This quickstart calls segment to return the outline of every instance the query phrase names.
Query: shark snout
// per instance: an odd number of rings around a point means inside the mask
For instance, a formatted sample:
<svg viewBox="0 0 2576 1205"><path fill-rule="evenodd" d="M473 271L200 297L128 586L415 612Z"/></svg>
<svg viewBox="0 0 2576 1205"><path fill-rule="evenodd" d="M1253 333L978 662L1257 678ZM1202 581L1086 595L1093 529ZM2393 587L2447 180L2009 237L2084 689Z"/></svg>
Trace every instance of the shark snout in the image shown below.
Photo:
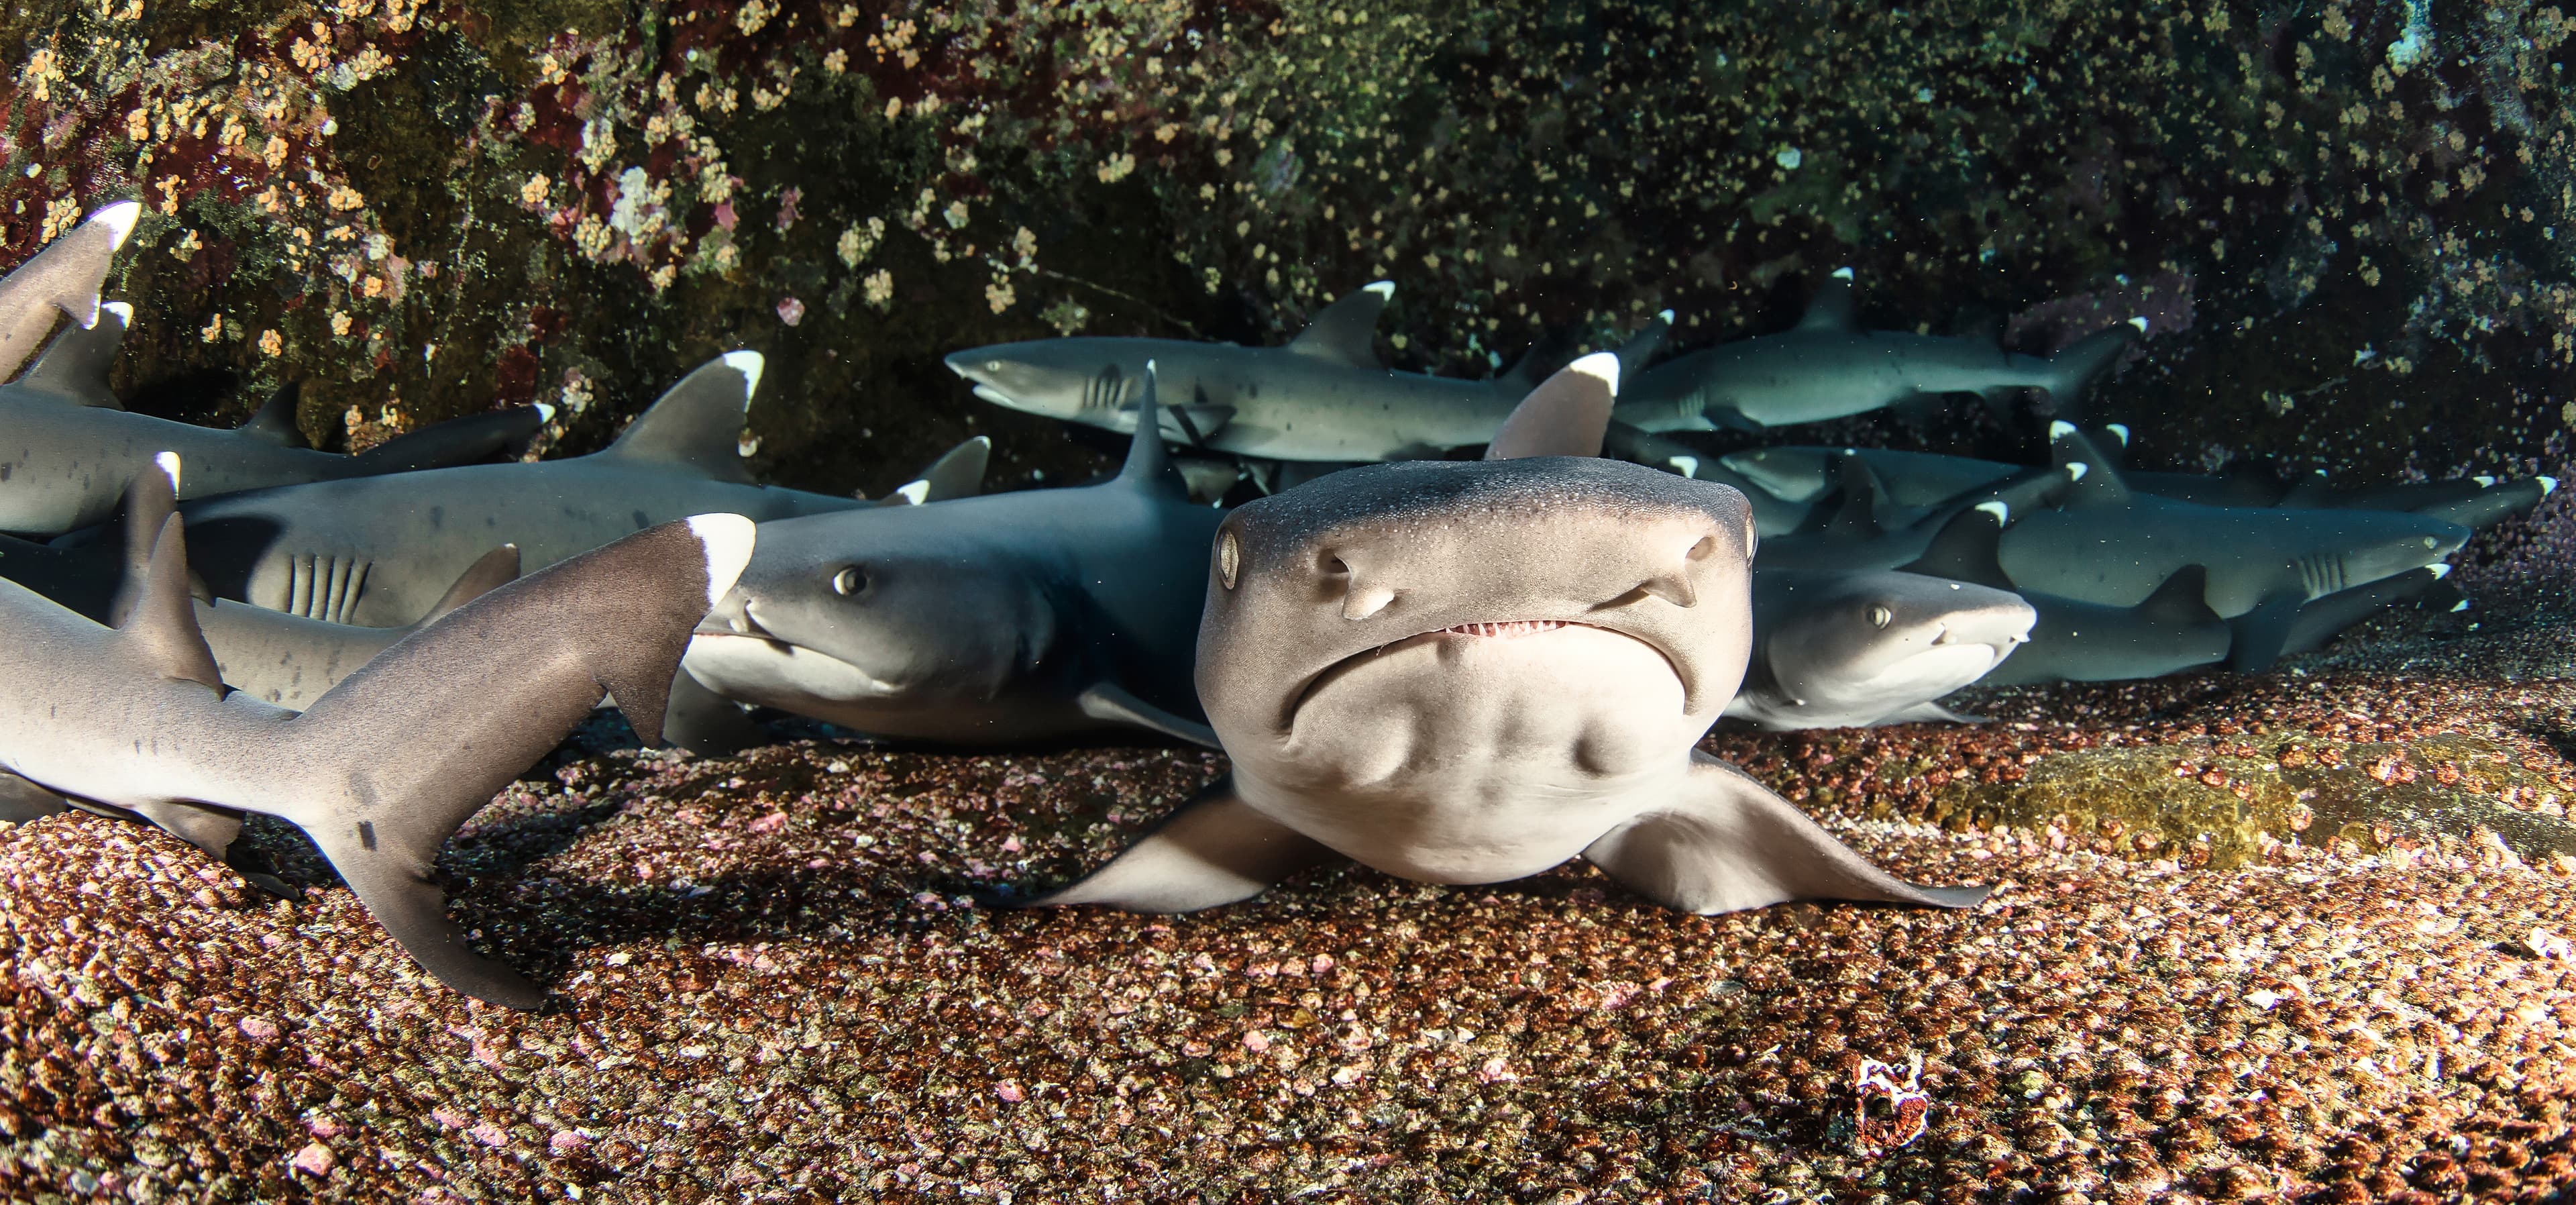
<svg viewBox="0 0 2576 1205"><path fill-rule="evenodd" d="M695 631L700 634L752 636L767 639L776 639L754 616L754 602L745 591L738 587L723 596L701 621Z"/></svg>

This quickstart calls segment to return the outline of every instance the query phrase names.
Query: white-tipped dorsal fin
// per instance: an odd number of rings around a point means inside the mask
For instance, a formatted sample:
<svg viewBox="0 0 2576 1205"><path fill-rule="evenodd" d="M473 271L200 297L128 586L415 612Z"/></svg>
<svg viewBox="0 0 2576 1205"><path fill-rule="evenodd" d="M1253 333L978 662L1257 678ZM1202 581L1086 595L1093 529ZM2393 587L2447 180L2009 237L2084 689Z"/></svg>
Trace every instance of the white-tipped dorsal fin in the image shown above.
<svg viewBox="0 0 2576 1205"><path fill-rule="evenodd" d="M196 621L185 553L182 519L173 513L162 518L140 589L131 591L131 605L119 622L119 632L144 661L166 679L196 682L219 692L223 690L219 670Z"/></svg>
<svg viewBox="0 0 2576 1205"><path fill-rule="evenodd" d="M32 365L15 383L18 387L101 409L123 409L121 402L108 386L108 375L131 325L133 310L128 302L114 301L100 303L98 322L67 327L41 351Z"/></svg>
<svg viewBox="0 0 2576 1205"><path fill-rule="evenodd" d="M2080 482L2086 477L2090 470L2090 465L2084 462L2068 462L2064 467L2071 480Z"/></svg>
<svg viewBox="0 0 2576 1205"><path fill-rule="evenodd" d="M1490 460L1552 455L1598 457L1601 453L1622 370L1618 353L1595 353L1581 357L1543 382L1514 408L1490 443L1484 458Z"/></svg>
<svg viewBox="0 0 2576 1205"><path fill-rule="evenodd" d="M1667 463L1673 470L1686 477L1696 477L1696 471L1701 462L1699 457L1686 455L1676 455L1668 458Z"/></svg>
<svg viewBox="0 0 2576 1205"><path fill-rule="evenodd" d="M2064 437L2077 431L2075 424L2062 420L2053 420L2050 424L2048 430L2048 438L2053 441Z"/></svg>
<svg viewBox="0 0 2576 1205"><path fill-rule="evenodd" d="M1394 291L1394 283L1381 280L1345 294L1316 314L1305 329L1286 346L1292 352L1356 368L1375 370L1383 368L1373 349L1374 330L1385 306Z"/></svg>
<svg viewBox="0 0 2576 1205"><path fill-rule="evenodd" d="M2124 448L2131 442L2131 431L2127 425L2118 423L2105 424L2103 429L2113 435Z"/></svg>
<svg viewBox="0 0 2576 1205"><path fill-rule="evenodd" d="M920 505L927 501L931 485L925 480L914 480L896 488L892 493L893 497L901 499L903 504Z"/></svg>
<svg viewBox="0 0 2576 1205"><path fill-rule="evenodd" d="M1835 278L1848 281L1853 280L1855 276L1854 269L1848 265L1836 269L1832 274Z"/></svg>
<svg viewBox="0 0 2576 1205"><path fill-rule="evenodd" d="M551 422L557 412L556 406L541 401L533 404L538 413L541 424Z"/></svg>
<svg viewBox="0 0 2576 1205"><path fill-rule="evenodd" d="M162 451L154 455L153 461L167 479L174 497L181 492L181 459L175 451Z"/></svg>
<svg viewBox="0 0 2576 1205"><path fill-rule="evenodd" d="M2445 578L2451 573L2454 567L2446 562L2436 562L2424 567L2438 580Z"/></svg>
<svg viewBox="0 0 2576 1205"><path fill-rule="evenodd" d="M653 462L715 480L748 484L753 480L741 463L740 442L744 416L758 384L764 361L757 352L737 351L702 365L669 389L642 414L635 418L608 449L596 454L603 457Z"/></svg>
<svg viewBox="0 0 2576 1205"><path fill-rule="evenodd" d="M2142 316L2134 316L2128 320L2128 324L2142 334L2149 332L2150 328L2149 320Z"/></svg>
<svg viewBox="0 0 2576 1205"><path fill-rule="evenodd" d="M1853 289L1853 272L1847 267L1835 271L1822 284L1799 323L1798 329L1811 332L1849 332L1857 329L1856 306Z"/></svg>
<svg viewBox="0 0 2576 1205"><path fill-rule="evenodd" d="M2544 497L2553 494L2559 484L2558 480L2552 476L2543 475L2535 478L2540 484Z"/></svg>
<svg viewBox="0 0 2576 1205"><path fill-rule="evenodd" d="M711 513L689 517L686 522L703 547L707 584L707 603L711 610L731 589L750 559L756 544L756 524L746 516L729 513Z"/></svg>
<svg viewBox="0 0 2576 1205"><path fill-rule="evenodd" d="M108 232L112 237L111 249L120 249L130 237L139 219L141 206L139 202L129 200L109 204L93 212L85 221L99 226Z"/></svg>
<svg viewBox="0 0 2576 1205"><path fill-rule="evenodd" d="M2007 503L2000 500L1991 500L1977 505L1974 509L1992 515L1998 525L2007 525L2010 520L2010 509Z"/></svg>

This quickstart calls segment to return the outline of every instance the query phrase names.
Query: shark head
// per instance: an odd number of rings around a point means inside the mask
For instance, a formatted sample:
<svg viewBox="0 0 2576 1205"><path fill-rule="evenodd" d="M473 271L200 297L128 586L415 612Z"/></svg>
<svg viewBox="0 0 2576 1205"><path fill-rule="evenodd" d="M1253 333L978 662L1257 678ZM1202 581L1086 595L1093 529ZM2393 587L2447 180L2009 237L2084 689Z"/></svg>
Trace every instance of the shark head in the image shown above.
<svg viewBox="0 0 2576 1205"><path fill-rule="evenodd" d="M727 697L861 727L890 710L987 698L1048 649L1055 616L1038 582L1008 558L971 555L957 547L958 532L901 507L777 521L763 530L759 555L694 632L684 664L694 678Z"/></svg>
<svg viewBox="0 0 2576 1205"><path fill-rule="evenodd" d="M1764 598L1760 656L1773 683L1797 708L1822 716L1894 711L1906 704L1934 699L1978 680L2028 638L2038 614L2016 593L1914 573L1773 571L1762 574L1755 588Z"/></svg>
<svg viewBox="0 0 2576 1205"><path fill-rule="evenodd" d="M2435 517L2389 513L2353 512L2335 517L2361 529L2340 555L2299 557L2299 567L2313 597L2321 597L2354 586L2393 577L2442 561L2463 546L2473 533L2470 528Z"/></svg>
<svg viewBox="0 0 2576 1205"><path fill-rule="evenodd" d="M1717 716L1739 686L1750 649L1749 564L1755 537L1750 507L1738 490L1623 462L1550 455L1481 462L1400 462L1349 469L1239 508L1215 536L1196 673L1201 703L1238 769L1286 787L1332 787L1384 782L1417 766L1550 755L1595 775L1618 775L1684 750Z"/></svg>
<svg viewBox="0 0 2576 1205"><path fill-rule="evenodd" d="M1125 340L1088 338L1027 341L973 348L947 355L945 364L972 385L977 397L1009 408L1069 421L1092 421L1095 425L1134 406L1142 394L1148 352L1137 350L1129 356Z"/></svg>

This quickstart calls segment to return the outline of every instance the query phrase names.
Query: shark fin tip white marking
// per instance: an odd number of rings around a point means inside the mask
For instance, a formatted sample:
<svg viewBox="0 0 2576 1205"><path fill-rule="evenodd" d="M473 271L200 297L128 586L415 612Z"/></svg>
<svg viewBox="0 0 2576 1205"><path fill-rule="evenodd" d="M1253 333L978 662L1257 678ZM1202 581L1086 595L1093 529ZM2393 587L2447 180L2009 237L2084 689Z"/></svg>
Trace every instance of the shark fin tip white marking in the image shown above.
<svg viewBox="0 0 2576 1205"><path fill-rule="evenodd" d="M748 410L752 397L756 394L765 365L765 358L758 352L746 350L726 353L721 357L722 361L745 377L744 408Z"/></svg>
<svg viewBox="0 0 2576 1205"><path fill-rule="evenodd" d="M102 312L114 314L123 326L131 328L134 310L131 304L123 301L109 301L100 303Z"/></svg>
<svg viewBox="0 0 2576 1205"><path fill-rule="evenodd" d="M2498 479L2490 475L2473 475L2470 479L2478 484L2481 489L2492 488Z"/></svg>
<svg viewBox="0 0 2576 1205"><path fill-rule="evenodd" d="M174 494L178 491L181 475L181 461L179 455L172 451L164 451L156 454L153 458L154 462L168 479Z"/></svg>
<svg viewBox="0 0 2576 1205"><path fill-rule="evenodd" d="M2080 481L2089 471L2089 464L2082 462L2071 462L2066 466L2066 470L2069 474L2072 481Z"/></svg>
<svg viewBox="0 0 2576 1205"><path fill-rule="evenodd" d="M1854 269L1848 266L1844 266L1836 269L1832 274L1833 278L1846 281L1854 280L1855 276Z"/></svg>
<svg viewBox="0 0 2576 1205"><path fill-rule="evenodd" d="M750 559L756 540L756 528L752 520L738 514L712 513L689 517L686 521L694 536L700 541L705 558L708 608L713 609L730 590Z"/></svg>
<svg viewBox="0 0 2576 1205"><path fill-rule="evenodd" d="M2000 500L1991 500L1977 505L1974 509L1992 515L1999 525L2009 524L2010 512L2008 504Z"/></svg>
<svg viewBox="0 0 2576 1205"><path fill-rule="evenodd" d="M555 407L547 403L539 402L534 404L540 416L541 424L551 422L557 412Z"/></svg>
<svg viewBox="0 0 2576 1205"><path fill-rule="evenodd" d="M1699 458L1694 456L1680 455L1668 458L1668 465L1685 477L1695 477L1700 463Z"/></svg>
<svg viewBox="0 0 2576 1205"><path fill-rule="evenodd" d="M2543 475L2536 478L2542 489L2544 497L2553 494L2559 483L2555 477Z"/></svg>
<svg viewBox="0 0 2576 1205"><path fill-rule="evenodd" d="M2071 423L2063 420L2053 420L2048 429L2048 436L2053 441L2075 432L2077 428Z"/></svg>
<svg viewBox="0 0 2576 1205"><path fill-rule="evenodd" d="M113 248L120 249L130 236L139 218L141 207L139 202L129 200L115 203L101 208L93 213L88 220L106 227L113 236Z"/></svg>
<svg viewBox="0 0 2576 1205"><path fill-rule="evenodd" d="M1596 378L1615 392L1619 383L1620 370L1618 358L1615 353L1597 352L1579 358L1568 366L1569 370Z"/></svg>
<svg viewBox="0 0 2576 1205"><path fill-rule="evenodd" d="M2109 432L2124 446L2129 445L2131 438L2131 430L2126 424L2112 423L2105 425L2105 430Z"/></svg>
<svg viewBox="0 0 2576 1205"><path fill-rule="evenodd" d="M1671 325L1676 319L1676 311L1668 308L1658 311L1658 319L1667 326Z"/></svg>
<svg viewBox="0 0 2576 1205"><path fill-rule="evenodd" d="M2437 562L2425 567L2434 574L2435 580L2440 580L2448 576L2454 567L2448 563Z"/></svg>
<svg viewBox="0 0 2576 1205"><path fill-rule="evenodd" d="M2134 316L2128 320L2128 324L2132 326L2142 334L2149 332L2150 326L2149 320L2142 316Z"/></svg>
<svg viewBox="0 0 2576 1205"><path fill-rule="evenodd" d="M979 435L972 438L967 442L985 449L990 449L992 441L990 437L985 435Z"/></svg>
<svg viewBox="0 0 2576 1205"><path fill-rule="evenodd" d="M926 502L930 486L929 482L921 480L914 480L899 487L892 493L905 499L909 504L920 505Z"/></svg>
<svg viewBox="0 0 2576 1205"><path fill-rule="evenodd" d="M2469 609L2471 603L2466 599L2462 599L2454 604L2450 609L2450 613L2458 613Z"/></svg>
<svg viewBox="0 0 2576 1205"><path fill-rule="evenodd" d="M1373 293L1382 299L1391 298L1396 288L1395 284L1390 280L1378 280L1363 286L1361 291Z"/></svg>

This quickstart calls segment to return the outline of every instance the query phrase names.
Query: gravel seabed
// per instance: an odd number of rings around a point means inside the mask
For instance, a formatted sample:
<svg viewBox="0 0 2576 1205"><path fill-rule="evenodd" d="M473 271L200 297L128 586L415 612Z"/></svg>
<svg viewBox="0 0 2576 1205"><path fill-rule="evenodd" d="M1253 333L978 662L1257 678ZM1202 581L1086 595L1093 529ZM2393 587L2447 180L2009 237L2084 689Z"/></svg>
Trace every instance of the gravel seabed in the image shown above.
<svg viewBox="0 0 2576 1205"><path fill-rule="evenodd" d="M2548 1200L2576 1185L2576 870L2556 789L2576 801L2576 772L2552 741L2576 727L2576 684L2335 674L1985 693L1990 725L1774 735L1725 728L1711 740L1887 867L1929 883L1998 882L1989 902L1962 914L1807 903L1709 919L1661 912L1582 865L1491 888L1426 887L1351 868L1314 873L1251 903L1184 918L993 909L989 891L1072 876L1223 770L1219 756L1161 749L948 756L810 739L721 760L627 749L560 755L487 808L442 856L460 916L489 950L553 984L549 1008L532 1015L472 1003L423 978L288 829L257 830L308 895L285 904L157 831L77 814L0 834L0 1197L36 1201L1049 1201ZM2024 826L1923 823L1959 780L2004 792L2047 758L2112 746L2171 754L2184 777L2335 746L2396 747L2370 773L2459 779L2451 763L2408 765L2410 741L2474 735L2522 775L2498 791L2545 839L2516 846L2491 832L2263 835L2259 855L2217 862L2071 815ZM1893 1116L1885 1091L1855 1092L1860 1063L1919 1060L1924 1103Z"/></svg>

